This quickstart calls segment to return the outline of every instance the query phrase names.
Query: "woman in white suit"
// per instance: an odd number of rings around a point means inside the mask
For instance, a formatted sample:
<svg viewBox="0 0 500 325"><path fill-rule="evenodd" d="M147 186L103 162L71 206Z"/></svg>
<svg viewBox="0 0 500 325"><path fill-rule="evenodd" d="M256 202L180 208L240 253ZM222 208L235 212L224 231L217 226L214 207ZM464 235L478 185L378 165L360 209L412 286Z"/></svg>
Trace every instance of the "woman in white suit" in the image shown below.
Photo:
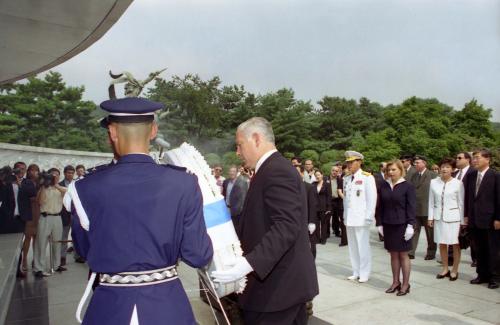
<svg viewBox="0 0 500 325"><path fill-rule="evenodd" d="M461 253L458 239L461 224L464 224L464 187L461 181L452 177L452 172L455 167L455 161L451 158L444 158L439 164L440 172L440 176L432 180L430 184L429 199L429 207L428 222L430 227L434 227L434 240L439 246L440 253L442 260L442 271L436 276L439 280L449 276L449 281L455 281L458 277L458 268ZM453 249L453 264L451 272L448 268L448 245L452 245Z"/></svg>

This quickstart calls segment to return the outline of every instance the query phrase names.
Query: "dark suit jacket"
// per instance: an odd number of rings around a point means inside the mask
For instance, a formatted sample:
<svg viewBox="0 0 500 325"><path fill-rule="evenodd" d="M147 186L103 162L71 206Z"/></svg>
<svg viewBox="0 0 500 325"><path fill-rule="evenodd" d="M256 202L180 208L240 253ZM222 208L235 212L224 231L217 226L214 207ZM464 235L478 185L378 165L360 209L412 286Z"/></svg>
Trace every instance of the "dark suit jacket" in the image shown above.
<svg viewBox="0 0 500 325"><path fill-rule="evenodd" d="M416 194L416 216L428 216L428 204L429 196L430 182L433 178L437 177L437 174L433 172L428 169L426 169L422 176L419 177L419 173L415 172L411 177L410 182L414 185Z"/></svg>
<svg viewBox="0 0 500 325"><path fill-rule="evenodd" d="M378 190L382 184L386 182L384 178L380 172L377 172L373 174L376 184Z"/></svg>
<svg viewBox="0 0 500 325"><path fill-rule="evenodd" d="M310 184L306 182L303 182L305 189L307 198L308 214L308 221L309 225L311 223L315 224L318 220L317 212L318 210L318 202L316 189Z"/></svg>
<svg viewBox="0 0 500 325"><path fill-rule="evenodd" d="M275 152L261 165L251 182L243 210L238 233L245 256L254 270L248 276L248 282L245 290L239 298L239 303L243 310L259 312L272 312L281 311L301 303L311 300L319 293L316 269L310 248L307 224L308 217L307 204L307 197L302 179L290 162L279 153Z"/></svg>
<svg viewBox="0 0 500 325"><path fill-rule="evenodd" d="M312 185L315 193L317 197L318 205L318 212L320 212L331 211L332 207L331 208L332 198L331 187L330 183L325 180L323 183L321 188L319 192L318 192L317 188L318 182L313 182Z"/></svg>
<svg viewBox="0 0 500 325"><path fill-rule="evenodd" d="M464 189L468 188L467 187L468 179L473 172L476 171L472 166L470 166L465 174L465 175L462 176L462 182L464 185ZM453 176L454 177L456 178L458 176L459 172L455 172Z"/></svg>
<svg viewBox="0 0 500 325"><path fill-rule="evenodd" d="M468 217L468 221L469 227L483 229L493 229L493 220L500 220L500 173L496 172L490 167L482 179L477 196L475 194L475 190L478 171L474 171L469 175L465 195L465 217Z"/></svg>
<svg viewBox="0 0 500 325"><path fill-rule="evenodd" d="M413 166L411 166L407 172L405 178L407 181L411 181L411 179L416 172L416 168Z"/></svg>
<svg viewBox="0 0 500 325"><path fill-rule="evenodd" d="M232 218L239 218L242 212L244 202L248 190L249 182L248 177L239 175L236 180L230 193L229 201L230 211ZM226 185L224 191L227 189L227 184L225 180L224 182Z"/></svg>
<svg viewBox="0 0 500 325"><path fill-rule="evenodd" d="M20 217L23 221L30 221L33 219L32 210L32 200L36 197L37 193L37 189L35 183L28 179L23 179L19 188L18 197L18 206Z"/></svg>
<svg viewBox="0 0 500 325"><path fill-rule="evenodd" d="M415 189L413 185L407 181L395 185L394 189L392 189L387 181L383 182L378 189L378 197L377 214L381 224L395 224L393 225L408 224L415 225L416 221L415 210L416 212L416 198Z"/></svg>

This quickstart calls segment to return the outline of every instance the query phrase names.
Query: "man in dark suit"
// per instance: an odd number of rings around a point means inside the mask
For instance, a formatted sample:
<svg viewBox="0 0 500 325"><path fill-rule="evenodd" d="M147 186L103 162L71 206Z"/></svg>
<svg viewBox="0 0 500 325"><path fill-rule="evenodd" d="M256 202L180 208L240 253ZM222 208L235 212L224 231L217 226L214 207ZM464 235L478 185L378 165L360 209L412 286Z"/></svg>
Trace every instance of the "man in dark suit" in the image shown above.
<svg viewBox="0 0 500 325"><path fill-rule="evenodd" d="M225 200L227 206L230 207L229 198L234 185L237 177L237 173L238 171L236 166L231 166L228 171L228 178L223 181L222 186L222 195L224 196Z"/></svg>
<svg viewBox="0 0 500 325"><path fill-rule="evenodd" d="M500 251L500 174L489 167L491 162L492 156L491 152L486 149L481 149L473 153L473 165L477 170L469 175L465 196L465 221L471 231L474 245L476 249L477 265L476 271L478 276L469 282L472 284L488 283L488 288L495 289L499 287L498 283L500 274L500 269L499 265L500 261L499 255Z"/></svg>
<svg viewBox="0 0 500 325"><path fill-rule="evenodd" d="M472 158L469 152L465 151L459 152L456 156L456 165L457 169L452 176L460 180L461 180L464 185L464 189L468 188L467 187L468 179L471 174L475 171L474 167L470 166ZM471 257L472 261L471 266L475 267L477 266L476 259L475 248L473 243L471 241ZM452 247L450 245L449 250L449 263L452 263L453 257Z"/></svg>
<svg viewBox="0 0 500 325"><path fill-rule="evenodd" d="M379 165L379 172L374 173L373 175L375 179L377 190L379 192L381 186L385 181L386 183L385 176L385 172L387 163L382 161ZM376 225L377 225L381 224L379 219L380 217L378 213L376 213L375 216L376 221ZM379 233L378 236L380 241L384 241L384 237ZM377 205L379 204L377 201Z"/></svg>
<svg viewBox="0 0 500 325"><path fill-rule="evenodd" d="M307 199L308 223L309 238L310 242L311 251L315 260L316 256L316 246L319 240L319 227L318 223L319 221L317 213L318 207L318 198L315 186L311 184L304 181L305 191ZM299 165L294 165L298 172L302 180L303 179L305 170L303 166ZM293 159L292 162L293 165Z"/></svg>
<svg viewBox="0 0 500 325"><path fill-rule="evenodd" d="M416 169L414 165L413 167L413 160L414 160L412 155L404 155L400 157L400 158L406 170L406 174L405 179L408 181L410 181L412 177L416 172Z"/></svg>
<svg viewBox="0 0 500 325"><path fill-rule="evenodd" d="M60 265L65 267L66 263L66 258L68 245L67 241L68 241L71 224L71 213L69 212L63 207L61 211L61 216L63 228L62 236L61 241L61 258ZM75 169L72 165L68 165L64 167L64 179L58 184L61 186L67 188L73 181L75 173Z"/></svg>
<svg viewBox="0 0 500 325"><path fill-rule="evenodd" d="M229 197L228 205L230 210L231 218L236 229L238 228L239 222L240 217L243 209L243 206L248 190L250 179L249 175L250 171L242 167L240 174L236 179L233 186L231 191Z"/></svg>
<svg viewBox="0 0 500 325"><path fill-rule="evenodd" d="M434 241L434 237L433 228L428 226L428 201L429 197L430 181L438 175L427 169L427 159L423 156L415 156L415 168L416 172L412 175L410 181L415 187L417 203L416 214L416 221L415 232L412 241L412 250L408 253L411 259L415 257L415 253L418 243L421 227L424 226L427 240L427 250L425 260L431 260L435 258L436 250L436 244Z"/></svg>
<svg viewBox="0 0 500 325"><path fill-rule="evenodd" d="M248 275L248 280L245 290L239 298L245 324L307 324L306 302L311 301L318 293L317 275L313 257L309 248L307 198L302 181L290 162L276 150L271 124L263 118L254 117L241 124L238 128L236 134L237 153L248 168L255 168L255 173L250 185L239 226L238 233L245 256L240 258L231 269L211 273L219 283L230 282Z"/></svg>

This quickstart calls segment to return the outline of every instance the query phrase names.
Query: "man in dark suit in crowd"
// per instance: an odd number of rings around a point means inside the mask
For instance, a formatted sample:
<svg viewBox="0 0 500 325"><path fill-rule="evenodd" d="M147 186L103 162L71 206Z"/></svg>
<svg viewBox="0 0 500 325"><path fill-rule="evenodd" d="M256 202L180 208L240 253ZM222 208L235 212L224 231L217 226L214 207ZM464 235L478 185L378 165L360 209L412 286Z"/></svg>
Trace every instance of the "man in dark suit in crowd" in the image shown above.
<svg viewBox="0 0 500 325"><path fill-rule="evenodd" d="M385 181L386 183L385 176L386 167L387 163L382 161L379 165L379 172L374 173L373 175L375 179L376 182L377 192L379 192L381 186ZM376 223L377 226L381 224L379 220L380 216L377 212L375 215ZM380 241L384 241L384 238L379 231L378 236Z"/></svg>
<svg viewBox="0 0 500 325"><path fill-rule="evenodd" d="M473 165L477 170L472 172L468 177L467 186L465 196L465 221L472 233L472 240L476 249L477 266L476 271L478 276L469 282L472 284L488 283L488 288L495 289L499 287L498 281L500 280L500 188L500 173L493 170L490 166L492 155L490 151L486 149L482 149L474 152L472 161Z"/></svg>
<svg viewBox="0 0 500 325"><path fill-rule="evenodd" d="M346 237L345 230L345 225L342 229L341 222L343 210L343 206L342 199L339 195L338 190L342 188L341 167L335 165L331 167L330 176L326 179L327 186L330 186L331 190L331 203L332 209L331 224L332 230L336 237L341 237L343 232Z"/></svg>
<svg viewBox="0 0 500 325"><path fill-rule="evenodd" d="M469 176L475 171L474 167L470 166L472 158L468 151L459 152L456 156L456 165L457 169L452 176L462 181L464 185L464 189L466 189ZM476 267L477 265L476 260L475 247L471 241L471 257L472 261L471 266ZM452 247L450 245L449 250L449 263L452 263L453 259Z"/></svg>
<svg viewBox="0 0 500 325"><path fill-rule="evenodd" d="M230 194L232 190L236 180L238 171L236 166L231 166L228 171L228 178L225 179L222 184L222 195L224 196L226 204L228 207L230 206L229 201Z"/></svg>
<svg viewBox="0 0 500 325"><path fill-rule="evenodd" d="M233 186L229 196L228 206L229 206L231 217L236 230L238 229L239 221L243 208L243 206L248 190L250 179L250 171L244 168L240 168L240 175L236 179Z"/></svg>
<svg viewBox="0 0 500 325"><path fill-rule="evenodd" d="M68 243L67 243L71 226L71 213L69 212L63 207L61 211L61 216L63 228L62 236L61 241L61 259L60 266L66 266L66 259L67 253ZM75 173L75 168L71 165L66 165L63 170L64 178L59 184L61 186L67 188L73 181Z"/></svg>
<svg viewBox="0 0 500 325"><path fill-rule="evenodd" d="M404 155L400 157L400 158L406 170L406 174L405 179L408 181L410 181L412 177L415 173L416 171L415 166L413 166L413 156L411 155Z"/></svg>
<svg viewBox="0 0 500 325"><path fill-rule="evenodd" d="M248 274L248 280L245 290L239 298L245 324L251 325L258 324L307 324L306 302L311 301L318 293L317 273L309 245L307 221L307 198L303 182L289 161L276 151L273 131L270 123L263 118L255 117L244 122L237 128L236 137L237 152L248 168L255 168L255 173L250 185L239 226L238 233L245 256L238 259L231 269L212 273L216 281L224 283L239 279Z"/></svg>
<svg viewBox="0 0 500 325"><path fill-rule="evenodd" d="M416 214L416 221L415 232L412 241L412 250L408 253L412 260L415 256L415 252L417 248L421 227L424 226L427 240L427 250L425 260L431 260L435 258L436 250L436 244L434 241L434 237L433 228L428 226L428 203L429 197L430 181L438 175L427 169L427 159L423 156L416 156L414 161L416 172L411 177L410 181L415 187L417 201Z"/></svg>
<svg viewBox="0 0 500 325"><path fill-rule="evenodd" d="M316 246L319 240L319 227L318 223L319 221L317 213L318 207L318 201L315 187L311 184L304 181L305 191L307 199L308 221L308 227L310 243L311 251L315 260L316 256ZM299 165L298 166L294 166L297 170L302 180L304 175L305 170L303 166Z"/></svg>

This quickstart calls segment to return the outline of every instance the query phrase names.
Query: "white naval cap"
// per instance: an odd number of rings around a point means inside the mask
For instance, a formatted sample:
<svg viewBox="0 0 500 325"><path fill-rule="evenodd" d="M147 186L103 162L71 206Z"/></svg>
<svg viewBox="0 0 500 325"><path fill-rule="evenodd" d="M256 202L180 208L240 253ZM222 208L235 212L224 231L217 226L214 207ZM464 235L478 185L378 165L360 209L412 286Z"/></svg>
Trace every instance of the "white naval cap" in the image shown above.
<svg viewBox="0 0 500 325"><path fill-rule="evenodd" d="M361 153L354 151L346 151L345 154L346 159L344 160L347 162L358 160L363 160L364 158L364 157Z"/></svg>

